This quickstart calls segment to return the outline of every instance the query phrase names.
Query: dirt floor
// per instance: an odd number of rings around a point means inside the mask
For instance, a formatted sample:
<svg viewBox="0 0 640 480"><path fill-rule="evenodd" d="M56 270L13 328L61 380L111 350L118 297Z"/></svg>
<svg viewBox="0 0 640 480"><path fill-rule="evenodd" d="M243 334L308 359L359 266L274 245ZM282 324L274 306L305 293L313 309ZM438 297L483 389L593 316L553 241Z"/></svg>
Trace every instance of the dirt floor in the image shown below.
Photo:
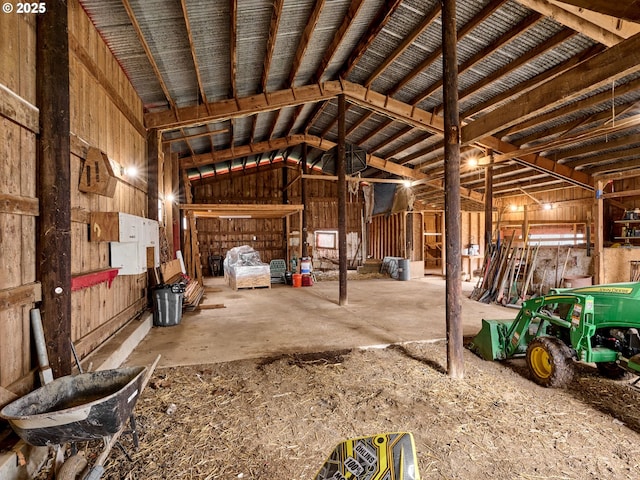
<svg viewBox="0 0 640 480"><path fill-rule="evenodd" d="M486 362L465 349L465 377L457 381L445 375L446 351L443 343L414 343L382 349L356 350L158 369L136 406L141 448L134 453L129 438L122 439L133 459L129 462L118 449L113 451L103 479L313 479L324 460L341 439L391 431L408 431L414 434L422 479L640 479L640 393L631 386L630 380L614 381L599 377L593 367L579 364L573 383L566 389L544 389L530 381L523 358L504 363Z"/></svg>

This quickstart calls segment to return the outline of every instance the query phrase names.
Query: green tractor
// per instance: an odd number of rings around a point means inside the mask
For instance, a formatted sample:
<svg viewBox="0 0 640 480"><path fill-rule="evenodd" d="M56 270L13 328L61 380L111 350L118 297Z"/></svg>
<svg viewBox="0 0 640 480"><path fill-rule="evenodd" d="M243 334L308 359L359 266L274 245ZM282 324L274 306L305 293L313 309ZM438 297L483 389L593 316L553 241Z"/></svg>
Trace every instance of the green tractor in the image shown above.
<svg viewBox="0 0 640 480"><path fill-rule="evenodd" d="M555 289L550 294L524 301L515 320L483 320L481 330L473 339L469 348L486 360L502 360L525 354L528 367L535 382L546 387L560 387L565 385L573 378L573 360L596 364L600 373L610 378L622 378L628 371L640 376L640 283L619 283L570 289Z"/></svg>

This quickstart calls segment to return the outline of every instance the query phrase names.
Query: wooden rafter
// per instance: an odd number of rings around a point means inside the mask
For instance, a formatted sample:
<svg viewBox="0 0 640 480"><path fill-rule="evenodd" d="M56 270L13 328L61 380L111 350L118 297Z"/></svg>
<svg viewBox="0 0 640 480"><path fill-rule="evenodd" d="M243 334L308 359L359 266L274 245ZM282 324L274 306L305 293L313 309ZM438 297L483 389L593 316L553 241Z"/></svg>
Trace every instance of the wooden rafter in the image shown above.
<svg viewBox="0 0 640 480"><path fill-rule="evenodd" d="M426 155L431 154L435 152L444 148L444 140L435 145L431 145L416 151L399 159L398 158L398 163L403 164L403 165Z"/></svg>
<svg viewBox="0 0 640 480"><path fill-rule="evenodd" d="M175 113L166 111L146 114L145 118L147 127L163 130L203 123L242 117L268 111L331 99L344 92L348 101L367 109L377 111L387 116L418 128L438 133L442 131L442 118L400 101L350 82L341 80L327 82L317 85L311 85L241 98L210 103L209 107L211 114L207 113L202 106L181 108Z"/></svg>
<svg viewBox="0 0 640 480"><path fill-rule="evenodd" d="M511 135L539 125L546 121L552 120L567 115L607 102L611 102L612 98L630 93L640 89L640 79L636 79L628 83L614 87L613 83L611 89L581 100L556 109L550 112L539 115L527 121L517 124L502 133L505 135ZM609 110L609 116L612 114Z"/></svg>
<svg viewBox="0 0 640 480"><path fill-rule="evenodd" d="M302 63L304 57L312 38L313 33L315 29L325 3L325 0L315 0L314 6L304 29L294 57L293 63L288 78L288 86L291 87L295 85L295 78Z"/></svg>
<svg viewBox="0 0 640 480"><path fill-rule="evenodd" d="M275 0L273 3L273 9L271 17L269 33L266 49L261 81L261 91L266 92L271 63L273 58L277 35L283 8L284 0Z"/></svg>
<svg viewBox="0 0 640 480"><path fill-rule="evenodd" d="M524 19L491 44L486 47L461 64L458 68L459 75L468 70L498 49L506 44L517 36L522 34L540 21L543 17L538 14L532 14ZM415 96L411 103L418 104L433 93L442 87L443 81L439 80L422 92Z"/></svg>
<svg viewBox="0 0 640 480"><path fill-rule="evenodd" d="M253 114L255 115L251 115L251 127L249 140L249 144L253 144L255 140L255 136L257 125L257 114Z"/></svg>
<svg viewBox="0 0 640 480"><path fill-rule="evenodd" d="M460 92L459 96L460 100L464 99L476 93L486 87L493 84L501 78L552 49L577 34L569 29L563 29L546 41L530 50L505 66L486 76L480 81Z"/></svg>
<svg viewBox="0 0 640 480"><path fill-rule="evenodd" d="M619 0L615 2L608 0L562 0L563 3L568 3L578 7L584 8L603 14L640 23L640 0Z"/></svg>
<svg viewBox="0 0 640 480"><path fill-rule="evenodd" d="M387 93L390 95L394 95L398 92L422 72L435 62L442 54L441 46L430 54L418 65L389 91ZM472 19L459 30L457 34L458 41L474 29L503 4L508 0L492 0Z"/></svg>
<svg viewBox="0 0 640 480"><path fill-rule="evenodd" d="M380 150L394 142L400 139L400 138L414 130L412 126L406 126L401 129L393 135L383 140L369 149L369 152L372 153Z"/></svg>
<svg viewBox="0 0 640 480"><path fill-rule="evenodd" d="M402 2L402 0L390 0L383 3L377 14L370 23L365 33L353 50L347 61L341 70L339 76L342 78L347 78L351 71L364 54L371 44L386 25L395 11L397 10Z"/></svg>
<svg viewBox="0 0 640 480"><path fill-rule="evenodd" d="M525 154L517 147L494 137L486 137L480 142L483 147L491 149L497 152L509 153L517 151L517 156L512 160L518 163L530 167L566 181L575 185L591 190L593 189L593 178L583 172L576 170L535 153Z"/></svg>
<svg viewBox="0 0 640 480"><path fill-rule="evenodd" d="M612 140L607 138L600 142L595 144L591 143L580 147L560 152L554 154L554 159L559 160L570 158L569 163L574 166L576 166L573 159L580 156L599 153L603 151L610 150L634 144L640 143L640 133L631 135Z"/></svg>
<svg viewBox="0 0 640 480"><path fill-rule="evenodd" d="M417 138L410 141L410 142L400 145L385 155L387 159L395 158L399 155L406 150L427 140L433 136L427 133L426 133ZM403 161L404 159L399 160L395 160L401 165L408 162Z"/></svg>
<svg viewBox="0 0 640 480"><path fill-rule="evenodd" d="M473 106L462 112L462 116L468 118L495 105L520 95L532 89L553 78L583 61L603 51L605 47L601 45L596 45L590 48L576 56L572 57L549 69L521 83L515 88L508 89L503 92Z"/></svg>
<svg viewBox="0 0 640 480"><path fill-rule="evenodd" d="M640 71L640 33L581 63L520 97L517 102L511 102L496 109L462 128L462 141L467 144L492 134L498 131L526 121L534 117L606 85L625 76Z"/></svg>
<svg viewBox="0 0 640 480"><path fill-rule="evenodd" d="M186 4L186 0L180 0L186 31L188 38L191 56L194 66L200 98L203 104L207 105L208 103L206 93L204 89L200 71L199 63L196 55L192 31L188 13Z"/></svg>
<svg viewBox="0 0 640 480"><path fill-rule="evenodd" d="M607 46L613 46L623 40L623 37L608 31L601 26L593 23L577 15L550 3L546 0L516 0L521 4L544 15L552 18L563 25L583 34L590 38Z"/></svg>
<svg viewBox="0 0 640 480"><path fill-rule="evenodd" d="M640 161L637 157L637 152L632 159L625 160L621 160L617 159L616 160L605 164L599 164L595 166L588 168L588 172L593 175L601 174L621 170L623 171L636 168L640 166Z"/></svg>
<svg viewBox="0 0 640 480"><path fill-rule="evenodd" d="M559 137L563 137L569 135L576 129L582 126L601 121L611 118L611 111L604 111L599 113L579 118L571 122L557 125L544 130L544 132L535 132L523 137L519 137L518 140L513 142L516 145L520 147L526 146L531 143L542 141L546 138L554 136Z"/></svg>
<svg viewBox="0 0 640 480"><path fill-rule="evenodd" d="M128 0L122 0L125 9L144 51L146 56L152 67L155 76L158 81L172 112L178 117L177 109L175 102L168 89L149 46L145 38L134 12Z"/></svg>
<svg viewBox="0 0 640 480"><path fill-rule="evenodd" d="M349 8L334 36L329 46L328 46L313 79L317 82L321 82L325 79L323 77L331 61L338 49L338 48L352 24L365 0L353 0L350 4Z"/></svg>
<svg viewBox="0 0 640 480"><path fill-rule="evenodd" d="M384 60L371 74L363 83L364 87L369 87L375 80L381 74L401 55L405 52L422 33L426 29L432 24L436 17L440 16L441 8L440 4L438 1L430 12L426 14L421 23L408 35L402 41L391 54L387 56Z"/></svg>
<svg viewBox="0 0 640 480"><path fill-rule="evenodd" d="M215 135L227 133L230 132L228 128L221 129L210 131L194 134L188 135L184 135L179 137L167 139L162 139L163 143L174 143L179 141L183 141L198 138L205 137L209 137Z"/></svg>
<svg viewBox="0 0 640 480"><path fill-rule="evenodd" d="M362 116L348 128L346 133L348 137L350 135L361 126L375 114L376 113L372 111L368 111Z"/></svg>
<svg viewBox="0 0 640 480"><path fill-rule="evenodd" d="M634 157L636 160L640 155L640 147L632 147L634 148L621 149L606 153L601 153L591 157L567 161L566 164L574 168L586 165L595 164L590 169L597 169L601 163L605 163L617 160L621 160L630 157Z"/></svg>
<svg viewBox="0 0 640 480"><path fill-rule="evenodd" d="M230 13L229 17L230 25L229 51L230 59L230 77L231 90L230 95L232 99L237 97L237 42L237 0L229 0L230 4ZM209 108L207 104L207 109Z"/></svg>
<svg viewBox="0 0 640 480"><path fill-rule="evenodd" d="M310 129L316 122L320 117L320 116L330 103L328 99L317 103L304 129L304 133L308 133Z"/></svg>

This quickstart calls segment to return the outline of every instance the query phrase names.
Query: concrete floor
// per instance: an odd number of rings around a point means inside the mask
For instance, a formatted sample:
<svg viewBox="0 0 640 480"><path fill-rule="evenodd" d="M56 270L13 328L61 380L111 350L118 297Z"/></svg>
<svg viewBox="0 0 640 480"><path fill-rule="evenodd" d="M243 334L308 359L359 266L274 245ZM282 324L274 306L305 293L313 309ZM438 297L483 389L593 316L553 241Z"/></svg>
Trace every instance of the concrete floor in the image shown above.
<svg viewBox="0 0 640 480"><path fill-rule="evenodd" d="M160 367L222 362L295 353L307 353L417 341L431 341L445 338L445 280L438 276L428 276L406 282L389 279L348 280L348 306L338 307L339 287L338 281L321 281L310 287L295 288L283 285L273 285L271 289L233 290L226 286L222 278L207 278L204 286L221 290L206 295L200 304L225 304L224 308L185 313L179 325L168 327L153 327L125 361L126 365L148 365L161 353ZM480 328L482 318L514 318L518 311L500 306L483 304L467 299L474 283L463 282L463 321L464 335L474 335Z"/></svg>

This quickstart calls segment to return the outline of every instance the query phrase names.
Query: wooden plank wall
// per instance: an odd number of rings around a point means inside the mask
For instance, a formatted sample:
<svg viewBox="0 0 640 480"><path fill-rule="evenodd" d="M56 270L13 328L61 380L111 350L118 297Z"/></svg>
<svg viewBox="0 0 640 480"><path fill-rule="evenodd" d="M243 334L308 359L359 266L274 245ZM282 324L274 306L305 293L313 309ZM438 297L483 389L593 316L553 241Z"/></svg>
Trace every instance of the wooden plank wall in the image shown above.
<svg viewBox="0 0 640 480"><path fill-rule="evenodd" d="M105 242L90 242L88 236L89 216L91 212L117 211L142 216L147 214L146 183L144 179L130 179L120 174L119 168L114 169L120 178L113 198L78 191L79 177L88 145L105 152L115 165L124 167L134 165L142 172L146 169L146 135L142 126L143 112L142 103L119 65L76 0L71 0L69 6L71 116L72 148L71 164L72 172L71 188L72 208L72 275L78 275L109 267L109 244ZM84 356L93 350L146 306L147 275L116 277L110 288L104 283L74 292L72 296L72 338L80 355Z"/></svg>
<svg viewBox="0 0 640 480"><path fill-rule="evenodd" d="M215 219L199 218L197 222L198 235L203 264L209 254L224 255L228 249L241 245L249 245L259 252L263 262L267 263L274 259L284 259L286 242L284 219ZM283 203L283 174L281 168L242 175L225 175L213 181L194 182L194 203L279 204ZM307 180L307 194L310 201L306 207L307 211L309 239L312 247L313 234L314 230L326 230L337 229L337 186L335 181ZM348 246L349 252L355 252L358 248L361 232L362 196L351 195L348 199L347 233L353 245ZM287 191L288 204L301 204L301 181L297 180ZM297 214L290 217L292 232L299 231L300 227ZM295 169L289 169L288 178L290 182L299 172ZM362 251L358 254L361 262ZM208 274L207 265L203 265Z"/></svg>
<svg viewBox="0 0 640 480"><path fill-rule="evenodd" d="M519 231L526 221L532 227L536 227L539 231L545 229L549 230L559 226L573 228L574 223L585 223L590 216L593 203L593 193L577 188L560 189L533 195L537 202L528 196L524 195L503 198L496 202L496 209L494 213L494 227L499 215L500 219L499 225L503 233L511 232L514 228ZM542 208L545 203L551 204L553 208L549 210ZM512 206L516 207L515 211L511 210Z"/></svg>
<svg viewBox="0 0 640 480"><path fill-rule="evenodd" d="M36 221L39 209L36 194L36 135L38 128L38 113L36 109L36 84L35 15L1 14L0 19L0 143L0 271L0 368L0 404L5 404L7 398L3 393L3 388L20 396L32 389L34 381L30 332L29 311L40 298L40 285L36 281Z"/></svg>

